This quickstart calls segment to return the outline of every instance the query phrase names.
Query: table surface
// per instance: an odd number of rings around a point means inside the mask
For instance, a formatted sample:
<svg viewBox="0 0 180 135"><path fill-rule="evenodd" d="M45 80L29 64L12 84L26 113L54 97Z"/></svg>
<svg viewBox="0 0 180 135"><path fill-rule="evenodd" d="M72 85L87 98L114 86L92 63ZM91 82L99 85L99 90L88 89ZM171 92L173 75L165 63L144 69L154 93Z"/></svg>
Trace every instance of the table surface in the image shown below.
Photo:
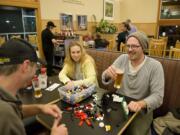
<svg viewBox="0 0 180 135"><path fill-rule="evenodd" d="M73 113L70 111L63 111L63 117L61 123L67 124L66 125L68 129L69 135L77 135L81 134L92 135L112 135L121 134L136 116L138 114L136 113L131 113L127 118L120 103L114 102L110 102L111 110L110 112L106 112L106 109L102 109L104 115L104 119L101 121L94 120L90 120L93 126L93 128L88 126L85 122L80 126L78 125L80 121L80 119L74 117ZM20 98L24 104L29 104L36 103L34 104L41 103L54 103L56 104L63 110L68 107L72 107L73 106L69 104L64 102L65 101L60 101L59 97L59 93L57 89L55 89L55 90L51 92L43 90L42 89L43 94L42 98L36 99L33 96L33 90L20 90L19 94ZM39 122L49 129L51 128L54 120L54 118L50 116L42 114L40 114L36 116L36 117ZM98 100L96 100L96 104L97 104L103 108L105 108L101 106L101 98L103 94L107 91L100 88L96 88ZM98 126L100 122L102 122L106 125L110 125L111 126L111 130L107 132L106 130L105 132L105 127L102 128ZM79 103L82 104L91 103L93 102L93 98L92 96L81 102ZM57 77L49 79L53 82L57 82ZM131 99L126 97L127 102L131 100Z"/></svg>

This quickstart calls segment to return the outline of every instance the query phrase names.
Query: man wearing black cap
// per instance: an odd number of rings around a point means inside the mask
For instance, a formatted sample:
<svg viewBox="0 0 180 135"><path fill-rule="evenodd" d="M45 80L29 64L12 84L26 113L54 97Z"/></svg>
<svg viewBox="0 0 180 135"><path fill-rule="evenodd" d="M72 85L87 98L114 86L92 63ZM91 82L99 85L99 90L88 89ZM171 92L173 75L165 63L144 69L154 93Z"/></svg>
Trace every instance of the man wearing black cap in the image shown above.
<svg viewBox="0 0 180 135"><path fill-rule="evenodd" d="M50 76L53 74L53 53L54 45L59 45L60 43L60 41L55 39L55 35L54 37L52 30L56 27L52 21L49 21L47 24L46 28L43 30L41 34L42 38L42 45L44 54L47 64L47 75Z"/></svg>
<svg viewBox="0 0 180 135"><path fill-rule="evenodd" d="M43 113L51 115L56 118L55 119L52 129L52 135L62 134L63 135L67 135L67 129L63 125L59 125L59 122L62 116L61 117L61 112L59 108L55 105L44 105L40 104L28 105L22 105L21 101L18 99L16 95L18 90L27 86L28 82L30 82L34 75L36 71L36 62L38 62L38 59L34 48L29 43L24 40L20 39L12 39L1 45L0 50L0 114L1 118L0 123L0 134L3 135L26 135L22 119L23 118L34 115L39 113Z"/></svg>
<svg viewBox="0 0 180 135"><path fill-rule="evenodd" d="M124 95L136 100L130 102L128 105L128 109L133 112L139 112L138 114L127 129L126 132L127 135L146 135L150 134L150 128L153 118L153 111L161 105L163 101L164 91L164 74L162 66L160 62L152 58L145 56L144 52L148 47L148 38L144 33L140 32L134 32L128 36L126 41L126 45L128 49L127 54L123 54L119 56L111 66L103 72L102 76L103 84L107 84L111 82L116 79L117 75L116 71L119 69L123 73L123 77L122 81L121 88L116 91L122 95Z"/></svg>

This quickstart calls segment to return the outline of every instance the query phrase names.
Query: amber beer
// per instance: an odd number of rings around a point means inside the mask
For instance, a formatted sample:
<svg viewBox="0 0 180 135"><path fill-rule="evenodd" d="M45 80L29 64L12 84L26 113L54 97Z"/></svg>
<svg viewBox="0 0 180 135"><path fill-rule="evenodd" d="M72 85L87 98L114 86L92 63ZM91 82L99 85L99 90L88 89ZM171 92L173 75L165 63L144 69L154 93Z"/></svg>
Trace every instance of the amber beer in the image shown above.
<svg viewBox="0 0 180 135"><path fill-rule="evenodd" d="M118 72L120 71L116 72L117 74L117 76L114 84L114 88L119 89L120 89L121 85L121 83L123 76L124 73L122 72Z"/></svg>
<svg viewBox="0 0 180 135"><path fill-rule="evenodd" d="M42 95L41 88L35 88L34 91L34 96L35 98L39 98L43 96Z"/></svg>
<svg viewBox="0 0 180 135"><path fill-rule="evenodd" d="M39 81L37 76L34 76L33 80L32 78L32 82L34 90L34 96L35 98L39 98L42 97L42 91L41 90Z"/></svg>

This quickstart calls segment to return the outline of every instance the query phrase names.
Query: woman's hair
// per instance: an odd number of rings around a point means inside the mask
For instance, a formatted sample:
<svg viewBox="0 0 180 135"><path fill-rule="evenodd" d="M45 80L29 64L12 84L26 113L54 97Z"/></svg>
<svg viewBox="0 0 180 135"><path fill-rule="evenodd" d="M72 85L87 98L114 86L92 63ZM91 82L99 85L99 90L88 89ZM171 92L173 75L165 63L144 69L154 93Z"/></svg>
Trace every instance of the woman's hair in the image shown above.
<svg viewBox="0 0 180 135"><path fill-rule="evenodd" d="M71 56L71 48L75 46L78 46L80 48L81 54L80 63L82 63L84 61L86 54L85 50L82 45L78 42L77 41L74 41L70 42L70 43L67 50L67 54L65 60L66 65L68 63L72 64L75 63Z"/></svg>
<svg viewBox="0 0 180 135"><path fill-rule="evenodd" d="M82 65L85 61L86 59L90 59L93 63L95 67L95 63L92 57L88 55L82 45L81 43L80 45L80 43L76 41L72 41L72 43L71 41L68 47L66 57L64 61L65 62L63 63L68 65L68 67L72 67L73 68L69 69L71 71L69 71L71 75L73 75L75 70L75 66L76 62L72 59L71 54L71 48L75 46L76 46L80 47L81 55L80 61L79 62L81 66L82 66Z"/></svg>

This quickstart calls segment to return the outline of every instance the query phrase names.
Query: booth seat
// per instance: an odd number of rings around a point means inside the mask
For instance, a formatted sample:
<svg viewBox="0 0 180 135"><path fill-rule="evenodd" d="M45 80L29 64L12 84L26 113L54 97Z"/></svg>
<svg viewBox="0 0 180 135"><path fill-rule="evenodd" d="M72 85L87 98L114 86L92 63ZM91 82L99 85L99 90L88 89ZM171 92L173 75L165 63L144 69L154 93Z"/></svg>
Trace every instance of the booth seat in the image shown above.
<svg viewBox="0 0 180 135"><path fill-rule="evenodd" d="M170 110L174 108L180 107L180 65L180 60L175 60L167 58L153 57L154 58L162 63L163 69L164 69L165 79L165 91L163 103L160 108L156 109L154 112L154 117L161 116L165 114ZM110 66L118 56L122 54L123 53L118 52L106 51L100 51L92 49L86 49L87 53L93 57L95 61L98 75L97 74L98 78L99 86L104 89L114 91L113 84L108 85L103 85L102 83L101 76L102 72Z"/></svg>

